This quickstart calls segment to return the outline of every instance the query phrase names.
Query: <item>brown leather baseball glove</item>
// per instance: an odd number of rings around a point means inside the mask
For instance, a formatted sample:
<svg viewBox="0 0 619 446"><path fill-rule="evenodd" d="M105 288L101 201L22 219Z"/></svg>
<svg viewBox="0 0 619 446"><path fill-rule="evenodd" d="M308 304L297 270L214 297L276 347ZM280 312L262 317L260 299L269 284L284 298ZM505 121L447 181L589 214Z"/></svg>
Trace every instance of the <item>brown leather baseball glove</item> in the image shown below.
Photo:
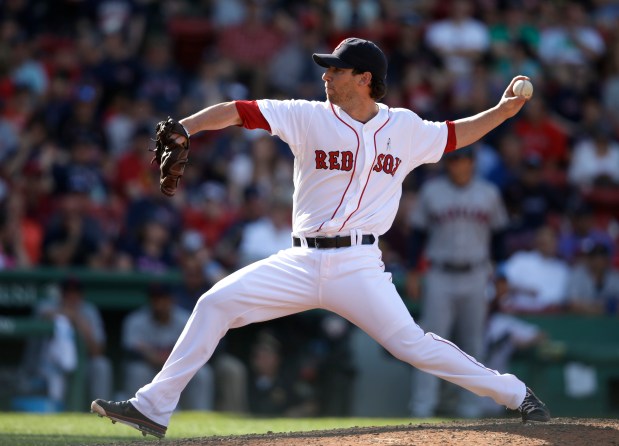
<svg viewBox="0 0 619 446"><path fill-rule="evenodd" d="M188 161L190 136L182 124L168 117L166 121L159 122L156 127L155 154L152 162L157 162L160 168L160 189L162 193L168 196L174 196L180 179L183 175L185 167ZM181 136L186 139L181 143L176 141L176 136Z"/></svg>

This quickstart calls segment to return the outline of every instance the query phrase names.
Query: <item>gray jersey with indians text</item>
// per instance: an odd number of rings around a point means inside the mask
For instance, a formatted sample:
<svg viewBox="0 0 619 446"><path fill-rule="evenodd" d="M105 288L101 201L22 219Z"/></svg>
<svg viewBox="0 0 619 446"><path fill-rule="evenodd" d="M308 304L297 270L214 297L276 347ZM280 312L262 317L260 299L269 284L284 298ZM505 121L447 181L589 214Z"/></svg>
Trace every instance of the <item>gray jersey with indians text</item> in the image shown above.
<svg viewBox="0 0 619 446"><path fill-rule="evenodd" d="M472 179L470 183L463 187L457 186L446 177L440 177L427 182L421 190L417 203L411 217L412 226L427 231L428 241L426 247L426 255L431 262L476 263L488 260L491 232L500 229L507 225L507 214L498 190L495 186L484 180L477 178Z"/></svg>

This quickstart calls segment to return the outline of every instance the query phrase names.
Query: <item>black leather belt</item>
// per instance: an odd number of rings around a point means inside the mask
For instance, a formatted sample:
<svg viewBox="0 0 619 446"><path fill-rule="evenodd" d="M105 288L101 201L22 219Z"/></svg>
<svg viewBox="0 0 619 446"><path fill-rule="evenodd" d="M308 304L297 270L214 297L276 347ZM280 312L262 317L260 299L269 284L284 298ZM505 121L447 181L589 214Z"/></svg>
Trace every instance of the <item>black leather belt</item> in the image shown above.
<svg viewBox="0 0 619 446"><path fill-rule="evenodd" d="M452 273L464 273L469 272L487 262L464 263L444 262L431 262L431 266L434 268L439 269L445 272Z"/></svg>
<svg viewBox="0 0 619 446"><path fill-rule="evenodd" d="M332 248L351 247L351 236L336 236L334 237L306 237L307 244L309 248L325 249ZM367 245L375 244L375 236L370 234L368 235L363 235L360 244ZM293 237L293 247L301 247L302 245L301 239L297 237Z"/></svg>

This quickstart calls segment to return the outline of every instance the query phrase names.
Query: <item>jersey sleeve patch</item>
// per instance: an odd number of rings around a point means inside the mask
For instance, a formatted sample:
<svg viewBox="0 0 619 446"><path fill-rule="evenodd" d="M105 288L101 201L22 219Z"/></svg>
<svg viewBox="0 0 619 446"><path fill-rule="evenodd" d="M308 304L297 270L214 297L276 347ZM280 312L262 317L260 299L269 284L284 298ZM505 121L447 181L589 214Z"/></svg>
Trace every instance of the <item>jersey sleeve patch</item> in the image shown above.
<svg viewBox="0 0 619 446"><path fill-rule="evenodd" d="M447 140L444 152L447 153L454 151L457 147L457 141L454 121L446 121L448 132Z"/></svg>
<svg viewBox="0 0 619 446"><path fill-rule="evenodd" d="M242 126L248 129L263 129L271 133L271 127L263 115L256 101L235 100L235 105L243 123Z"/></svg>

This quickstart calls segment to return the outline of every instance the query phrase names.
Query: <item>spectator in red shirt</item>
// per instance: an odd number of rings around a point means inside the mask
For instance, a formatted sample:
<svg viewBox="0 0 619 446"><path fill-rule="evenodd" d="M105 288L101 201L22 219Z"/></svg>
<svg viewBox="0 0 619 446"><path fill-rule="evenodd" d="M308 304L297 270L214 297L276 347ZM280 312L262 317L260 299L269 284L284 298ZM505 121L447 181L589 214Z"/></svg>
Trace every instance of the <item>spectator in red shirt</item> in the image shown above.
<svg viewBox="0 0 619 446"><path fill-rule="evenodd" d="M276 22L269 23L266 17L266 12L259 2L251 1L247 3L247 15L243 22L223 28L219 36L218 45L218 50L221 56L229 58L238 66L239 80L251 86L253 94L259 96L261 91L265 86L266 71L272 59L284 43L283 34L279 32Z"/></svg>
<svg viewBox="0 0 619 446"><path fill-rule="evenodd" d="M129 199L134 199L145 195L153 190L152 183L157 180L157 175L152 171L157 168L151 163L153 154L147 150L152 144L151 139L151 129L144 126L140 126L136 130L133 136L132 141L126 153L119 157L114 170L115 174L113 181L114 189L122 198Z"/></svg>
<svg viewBox="0 0 619 446"><path fill-rule="evenodd" d="M275 26L266 19L266 11L256 2L248 2L247 16L245 20L239 24L226 27L222 30L218 44L221 55L228 57L245 69L251 68L255 69L266 65L284 43L281 34Z"/></svg>
<svg viewBox="0 0 619 446"><path fill-rule="evenodd" d="M566 132L554 118L549 113L543 99L533 97L523 110L524 115L516 121L514 130L516 134L522 141L525 157L537 157L541 159L546 178L553 183L562 182L565 178L564 170L568 160L568 136Z"/></svg>
<svg viewBox="0 0 619 446"><path fill-rule="evenodd" d="M197 204L188 206L184 211L183 218L185 228L197 230L203 237L208 248L213 249L220 240L227 229L231 227L236 220L236 215L234 211L230 209L226 200L226 188L221 184L211 181L203 184L201 188L202 189L203 199Z"/></svg>

